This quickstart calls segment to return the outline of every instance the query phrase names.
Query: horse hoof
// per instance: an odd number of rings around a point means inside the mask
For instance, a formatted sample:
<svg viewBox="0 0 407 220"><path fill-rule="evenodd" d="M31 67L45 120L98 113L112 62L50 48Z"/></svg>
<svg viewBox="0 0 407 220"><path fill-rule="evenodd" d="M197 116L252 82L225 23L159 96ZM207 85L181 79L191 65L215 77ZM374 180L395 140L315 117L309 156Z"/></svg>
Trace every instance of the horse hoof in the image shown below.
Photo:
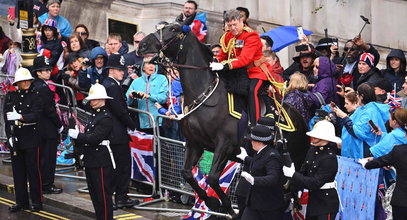
<svg viewBox="0 0 407 220"><path fill-rule="evenodd" d="M217 210L221 207L221 203L220 202L217 198L213 197L208 197L205 201L205 203L211 211L212 210Z"/></svg>

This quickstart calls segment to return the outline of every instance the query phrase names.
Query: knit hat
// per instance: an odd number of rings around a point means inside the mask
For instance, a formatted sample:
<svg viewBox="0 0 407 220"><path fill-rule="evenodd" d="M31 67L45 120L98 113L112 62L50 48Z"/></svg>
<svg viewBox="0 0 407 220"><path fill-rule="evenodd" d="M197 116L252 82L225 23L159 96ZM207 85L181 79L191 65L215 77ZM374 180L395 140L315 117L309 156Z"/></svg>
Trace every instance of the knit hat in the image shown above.
<svg viewBox="0 0 407 220"><path fill-rule="evenodd" d="M265 126L261 125L256 125L251 131L251 136L250 136L252 141L265 142L271 141L273 138L273 136L270 129Z"/></svg>
<svg viewBox="0 0 407 220"><path fill-rule="evenodd" d="M49 0L47 3L46 7L48 8L49 6L55 3L59 3L57 4L61 5L61 1L59 0Z"/></svg>
<svg viewBox="0 0 407 220"><path fill-rule="evenodd" d="M257 122L257 125L261 125L265 126L271 130L271 131L275 131L275 122L274 118L268 117L260 117Z"/></svg>
<svg viewBox="0 0 407 220"><path fill-rule="evenodd" d="M366 62L369 67L374 67L374 56L370 53L364 52L366 53L361 54L359 58L359 61L363 61Z"/></svg>
<svg viewBox="0 0 407 220"><path fill-rule="evenodd" d="M44 23L42 25L43 27L46 26L56 29L57 29L57 24L55 20L51 19L46 19Z"/></svg>

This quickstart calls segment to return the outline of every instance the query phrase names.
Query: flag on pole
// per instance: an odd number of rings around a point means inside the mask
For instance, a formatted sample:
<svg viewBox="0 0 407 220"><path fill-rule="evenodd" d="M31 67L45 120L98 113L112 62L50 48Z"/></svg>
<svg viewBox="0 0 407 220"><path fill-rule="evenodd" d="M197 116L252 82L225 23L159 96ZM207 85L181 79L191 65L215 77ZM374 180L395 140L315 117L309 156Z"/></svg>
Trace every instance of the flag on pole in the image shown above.
<svg viewBox="0 0 407 220"><path fill-rule="evenodd" d="M131 178L141 181L145 181L153 183L155 179L156 169L154 162L153 140L153 136L139 131L134 132L129 130L129 134L131 139L129 145L131 149L132 163L132 169Z"/></svg>

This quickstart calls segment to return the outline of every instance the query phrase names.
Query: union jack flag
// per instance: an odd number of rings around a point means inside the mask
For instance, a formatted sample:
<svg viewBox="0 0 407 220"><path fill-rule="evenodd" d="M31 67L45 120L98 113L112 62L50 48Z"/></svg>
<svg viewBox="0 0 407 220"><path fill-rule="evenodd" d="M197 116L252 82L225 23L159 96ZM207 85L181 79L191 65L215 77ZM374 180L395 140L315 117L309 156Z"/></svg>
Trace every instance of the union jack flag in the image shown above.
<svg viewBox="0 0 407 220"><path fill-rule="evenodd" d="M9 152L9 149L7 147L5 142L0 142L0 152L5 153L5 152Z"/></svg>
<svg viewBox="0 0 407 220"><path fill-rule="evenodd" d="M15 91L15 87L13 86L12 85L10 81L8 80L10 79L8 79L4 80L4 81L0 83L0 90L3 94L7 94L10 91Z"/></svg>
<svg viewBox="0 0 407 220"><path fill-rule="evenodd" d="M392 92L387 94L388 105L390 105L390 108L393 109L401 106L401 101L404 99L401 97L397 97L397 96L394 90Z"/></svg>
<svg viewBox="0 0 407 220"><path fill-rule="evenodd" d="M142 132L136 131L137 132L128 131L131 138L129 145L131 149L132 163L132 169L131 178L141 181L145 181L153 183L155 179L156 169L154 165L153 137L154 136Z"/></svg>
<svg viewBox="0 0 407 220"><path fill-rule="evenodd" d="M236 162L231 162L229 161L226 166L221 175L219 179L219 184L223 191L226 193L233 179L239 168L239 164ZM198 183L200 187L206 191L207 195L215 197L219 199L215 191L211 188L207 182L207 175L203 175L200 171L198 167L195 166L192 171L194 178ZM210 214L196 212L192 211L181 219L187 220L202 219L206 219L210 217ZM195 192L195 203L194 208L203 210L210 211L208 207L206 206L205 201L199 199L198 195Z"/></svg>
<svg viewBox="0 0 407 220"><path fill-rule="evenodd" d="M205 12L199 12L201 13L197 13L193 22L190 26L191 30L196 36L199 40L199 41L203 43L205 41L205 37L207 33L206 20L207 20Z"/></svg>

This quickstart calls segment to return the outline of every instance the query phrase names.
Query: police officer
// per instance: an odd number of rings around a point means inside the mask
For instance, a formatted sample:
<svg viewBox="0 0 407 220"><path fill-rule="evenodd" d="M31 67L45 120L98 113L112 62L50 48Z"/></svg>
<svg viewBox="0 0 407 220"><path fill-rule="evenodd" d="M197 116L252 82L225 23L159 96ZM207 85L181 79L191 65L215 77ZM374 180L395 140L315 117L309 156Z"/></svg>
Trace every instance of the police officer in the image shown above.
<svg viewBox="0 0 407 220"><path fill-rule="evenodd" d="M113 99L107 95L104 87L98 83L97 83L89 89L89 96L85 99L89 101L93 111L88 123L85 128L85 132L81 134L78 128L68 130L68 135L74 139L77 146L84 154L84 162L86 178L88 187L96 215L96 219L101 220L109 220L113 219L112 189L111 184L112 184L113 172L116 166L112 151L110 147L110 141L113 131L112 117L105 104L105 99Z"/></svg>
<svg viewBox="0 0 407 220"><path fill-rule="evenodd" d="M273 136L271 130L265 126L261 125L257 125L252 129L251 136L252 149L256 152L252 157L244 157L244 164L249 166L249 172L243 171L241 175L249 184L249 188L246 198L246 207L243 213L242 220L260 219L283 219L284 209L283 184L283 175L282 170L283 164L280 156L277 150L273 146L272 142Z"/></svg>
<svg viewBox="0 0 407 220"><path fill-rule="evenodd" d="M291 182L293 187L300 190L305 188L309 190L308 199L308 203L306 213L306 219L313 220L321 220L319 219L329 220L334 219L339 209L339 200L336 188L335 176L338 168L338 164L335 152L337 147L336 143L340 143L341 139L335 136L335 129L333 124L326 119L315 124L312 131L306 133L311 137L311 146L307 154L304 162L299 172L295 172L294 164L289 167L284 166L283 170L285 177L292 177Z"/></svg>
<svg viewBox="0 0 407 220"><path fill-rule="evenodd" d="M42 179L42 190L44 194L57 194L62 192L62 189L54 186L54 182L56 163L56 159L57 147L59 143L59 133L63 132L63 127L56 110L56 105L54 97L54 93L50 90L46 81L50 79L52 67L49 64L49 60L44 56L39 56L34 59L34 66L32 71L36 77L32 84L34 89L38 92L41 99L42 109L37 125L40 138L40 167Z"/></svg>
<svg viewBox="0 0 407 220"><path fill-rule="evenodd" d="M103 81L103 85L106 89L107 94L114 99L107 100L106 105L112 115L113 121L113 138L111 141L111 146L113 151L114 157L117 162L117 169L115 170L115 174L113 186L113 190L115 193L115 204L114 208L132 207L134 205L138 204L138 200L132 200L127 196L131 173L131 154L129 146L130 137L127 132L127 128L132 130L136 129L136 125L129 115L125 94L120 85L120 81L123 79L125 68L125 60L123 56L119 54L111 54L108 59L106 68L109 72L108 77Z"/></svg>
<svg viewBox="0 0 407 220"><path fill-rule="evenodd" d="M236 188L237 203L239 211L239 216L240 218L243 214L245 208L246 198L249 188L250 185L245 178L240 178L238 184ZM270 129L273 135L274 135L275 127L275 121L273 118L267 117L262 117L258 119L257 125L262 125ZM247 156L248 156L252 157L256 152L252 149L252 145L250 143L246 144L245 148L241 147L241 152L237 157L243 161L244 161ZM249 172L250 171L249 166L247 166L247 165L243 167L243 171Z"/></svg>
<svg viewBox="0 0 407 220"><path fill-rule="evenodd" d="M11 154L14 185L15 186L16 204L9 208L9 212L17 212L25 209L29 209L29 200L27 188L27 176L29 181L30 195L32 202L31 210L36 212L42 210L42 203L41 180L38 157L39 155L39 134L37 124L39 116L41 113L41 106L38 93L33 91L31 87L31 83L34 78L26 68L21 68L16 71L13 85L17 85L17 91L9 92L6 96L4 111L6 125L5 129Z"/></svg>

